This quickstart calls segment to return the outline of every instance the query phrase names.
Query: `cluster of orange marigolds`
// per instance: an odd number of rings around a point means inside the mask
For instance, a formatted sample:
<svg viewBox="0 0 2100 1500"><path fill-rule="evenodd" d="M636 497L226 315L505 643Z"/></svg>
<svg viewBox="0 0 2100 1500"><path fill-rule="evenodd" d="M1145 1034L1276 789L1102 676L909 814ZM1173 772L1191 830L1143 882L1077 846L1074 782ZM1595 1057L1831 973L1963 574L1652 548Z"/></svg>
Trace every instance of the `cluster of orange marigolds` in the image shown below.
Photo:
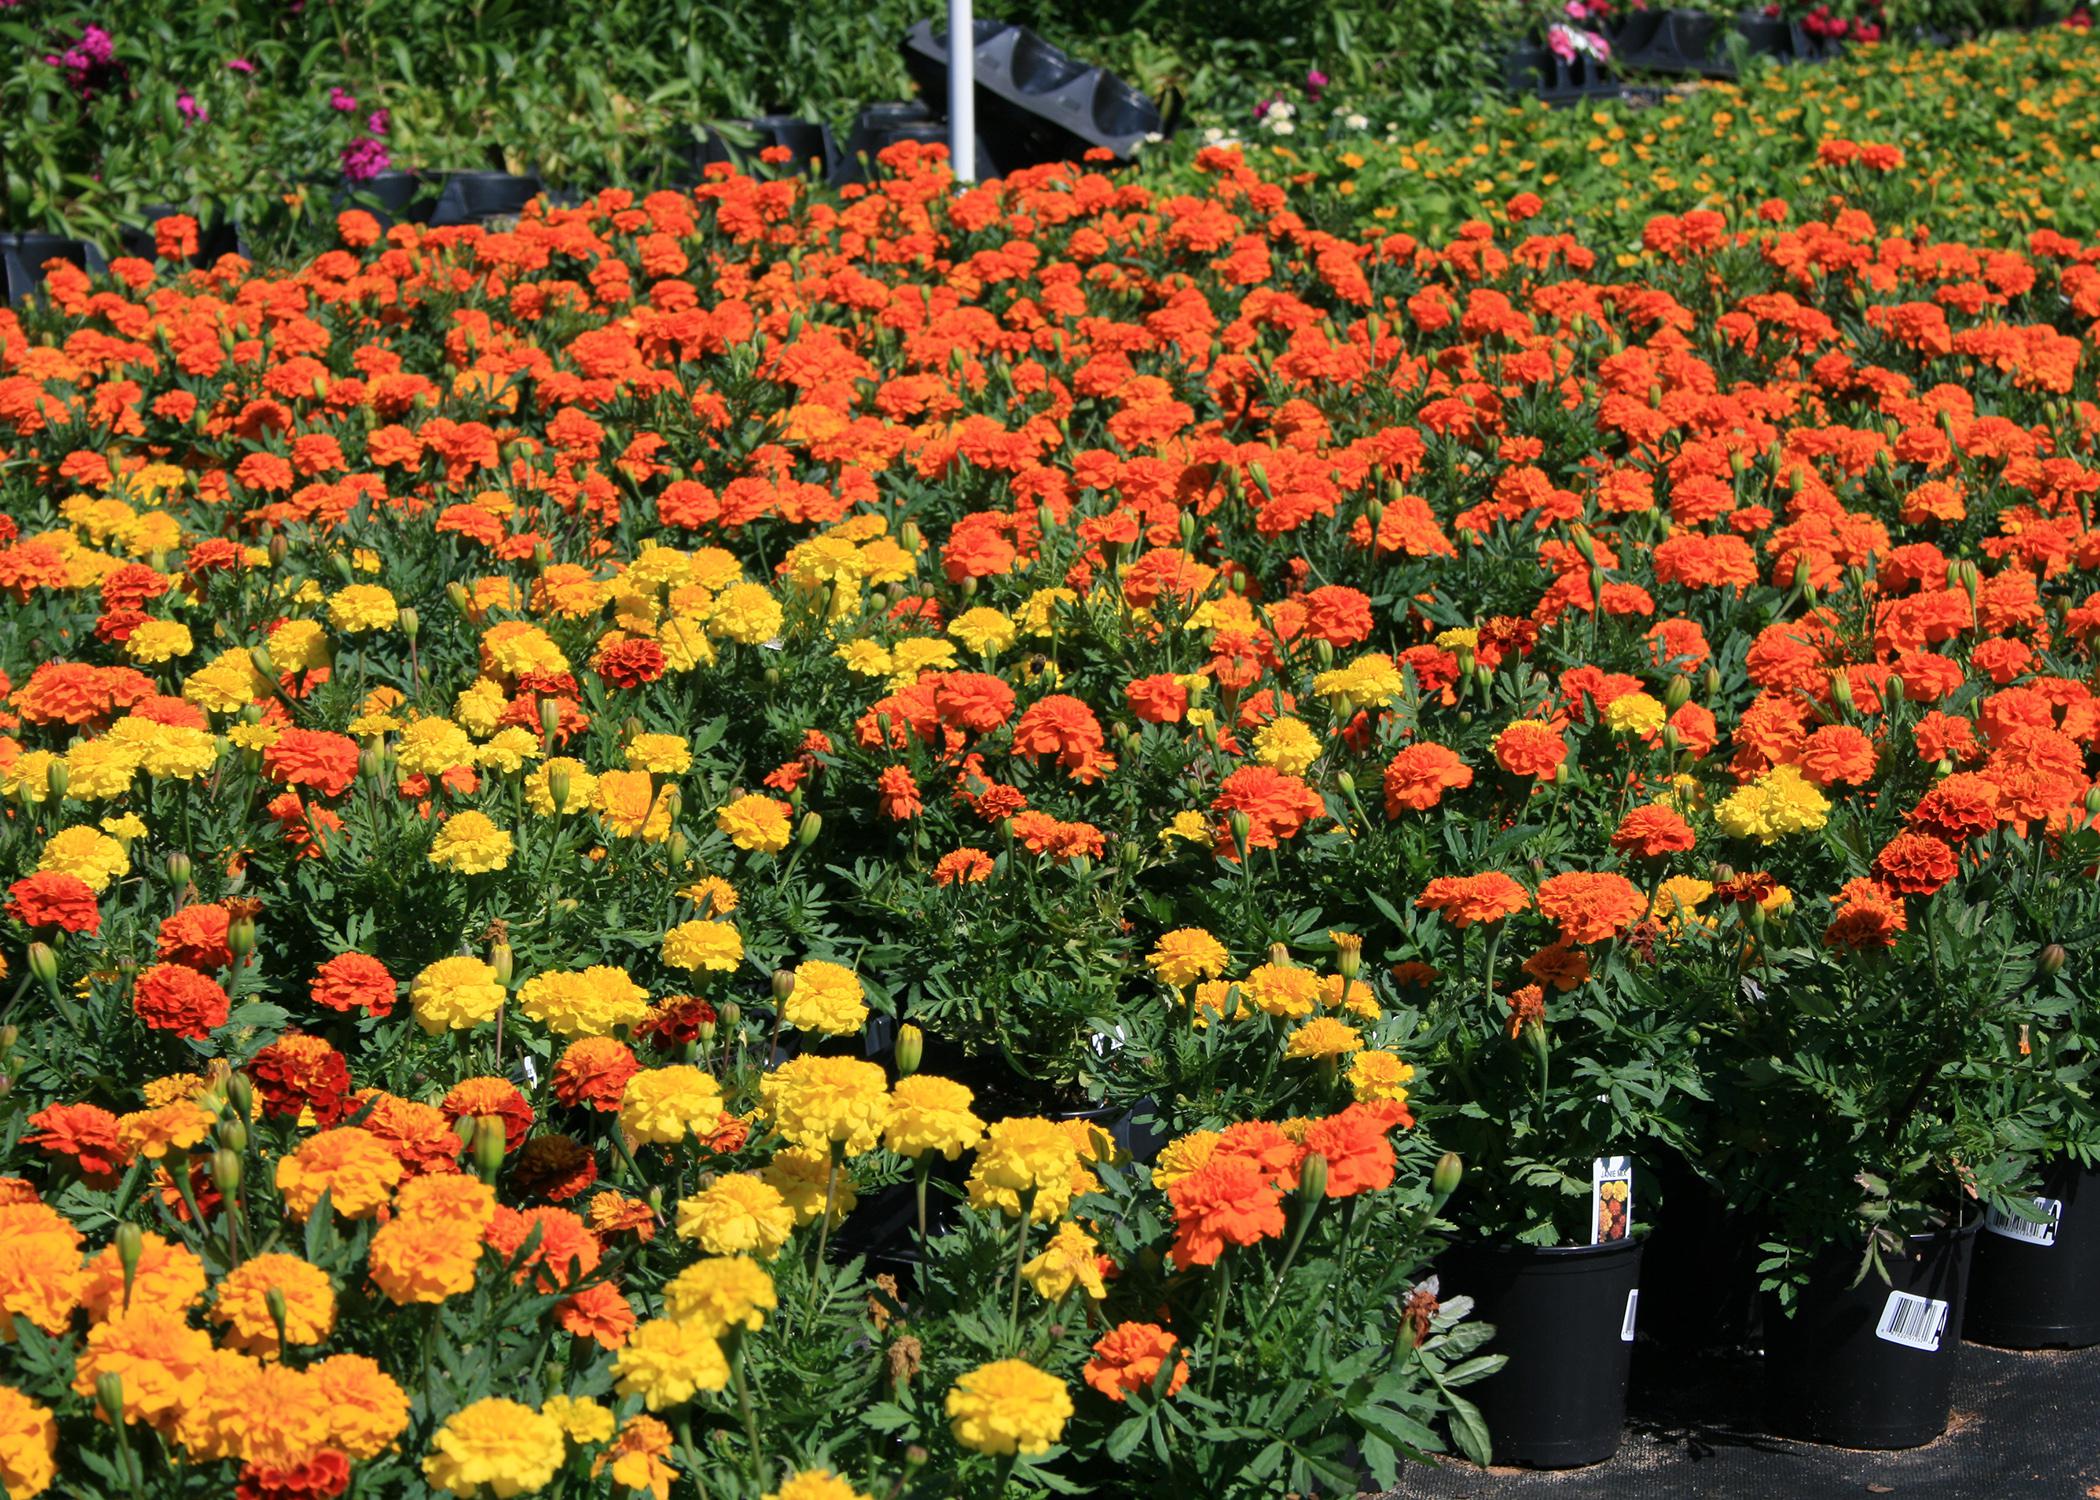
<svg viewBox="0 0 2100 1500"><path fill-rule="evenodd" d="M1833 947L1884 948L1992 829L2083 820L2100 699L2079 676L2100 609L2064 586L2100 564L2098 409L2078 395L2100 296L2100 247L2038 233L2021 252L1885 237L1859 212L1735 225L1703 212L1649 226L1644 272L1611 281L1573 238L1529 232L1535 198L1445 244L1311 232L1230 152L1206 154L1209 192L1179 196L1067 167L954 193L940 162L901 147L876 185L814 200L797 182L719 175L693 194L606 195L499 230L391 228L345 213L340 246L298 266L53 273L49 312L0 314L0 562L12 667L0 753L18 1056L111 982L153 1048L138 1076L29 1098L0 1190L0 1335L69 1339L74 1409L110 1420L121 1473L146 1436L191 1464L234 1463L241 1497L330 1496L410 1433L412 1371L340 1351L339 1307L439 1304L500 1273L549 1295L549 1332L612 1349L613 1398L482 1399L421 1427L420 1474L454 1495L533 1493L581 1452L618 1487L667 1495L675 1411L736 1381L739 1346L779 1315L772 1267L799 1232L822 1240L852 1208L857 1158L969 1159L970 1207L1045 1230L1020 1274L1043 1299L1100 1300L1114 1272L1078 1202L1113 1145L1086 1123L994 1119L961 1083L808 1048L732 1099L716 1011L748 969L735 873L759 881L852 818L916 865L922 829L949 830L924 879L996 896L1019 862L1099 862L1125 846L1273 881L1298 842L1445 815L1477 782L1550 798L1576 736L1600 727L1630 751L1617 821L1578 869L1450 872L1396 896L1460 929L1536 915L1541 939L1506 1002L1512 1035L1588 973L1587 948L1733 900L1774 911L1820 904ZM1325 1114L1182 1133L1151 1166L1183 1270L1284 1233L1290 1195L1388 1187L1413 1070L1379 1027L1388 984L1435 985L1422 965L1362 965L1348 933L1326 975L1277 953L1251 967L1195 924L1157 933L1131 995L1171 989L1195 1025L1257 1014L1338 1089ZM383 795L429 822L424 882L528 874L551 824L679 860L653 963L512 972L507 946L413 964L351 945L298 973L256 975L257 926L305 916L233 872L357 859L355 808ZM957 1444L992 1455L1048 1450L1081 1400L1184 1381L1189 1333L1142 1321L1107 1326L1076 1373L996 1360L958 1378L944 1403ZM698 749L664 703L708 704L710 674L763 669L783 644L841 662L852 691L775 766L702 809L717 860L688 857ZM1788 890L1784 850L1874 796L1896 712L1940 774L1862 875L1829 894ZM379 1036L403 1000L424 1035L550 1037L555 1063L538 1098L497 1072L381 1088ZM0 1482L19 1500L65 1484L53 1408L0 1384ZM791 1033L857 1038L871 1011L853 966L809 958L776 988ZM351 1287L233 1209L261 1170L285 1220L372 1226ZM1186 739L1188 802L1131 815L1108 796L1143 735ZM603 1263L667 1227L698 1255L640 1308ZM262 788L233 847L192 847L189 798L245 775ZM1601 630L1620 655L1561 669L1514 713L1493 705L1492 681ZM646 1202L599 1177L647 1154L709 1167L676 1202ZM854 1495L847 1480L817 1469L766 1480L780 1500ZM1492 553L1498 611L1435 583ZM147 1189L121 1225L77 1209L140 1170ZM387 536L420 535L457 573L400 570ZM465 666L426 653L439 611L470 630ZM554 1109L611 1123L604 1151L550 1125ZM1478 750L1455 749L1458 704L1496 722ZM289 1120L297 1139L258 1162L249 1127ZM261 1035L234 1012L263 993L290 1019ZM1074 622L1105 608L1128 644L1107 652ZM1781 607L1750 632L1735 607L1761 589ZM1709 857L1724 847L1780 872L1742 878ZM184 900L195 859L223 896Z"/></svg>

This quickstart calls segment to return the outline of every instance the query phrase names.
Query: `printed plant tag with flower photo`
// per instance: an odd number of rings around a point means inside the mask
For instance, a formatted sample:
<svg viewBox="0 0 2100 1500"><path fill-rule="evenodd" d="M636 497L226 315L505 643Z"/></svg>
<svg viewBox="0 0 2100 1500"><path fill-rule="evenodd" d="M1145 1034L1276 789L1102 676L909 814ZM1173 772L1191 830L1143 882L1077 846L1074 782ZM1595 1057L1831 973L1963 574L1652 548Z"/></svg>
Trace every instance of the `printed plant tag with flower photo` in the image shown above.
<svg viewBox="0 0 2100 1500"><path fill-rule="evenodd" d="M1630 1232L1632 1201L1632 1164L1629 1156L1597 1158L1593 1163L1592 1208L1591 1217L1592 1233L1591 1244L1613 1243L1625 1239Z"/></svg>

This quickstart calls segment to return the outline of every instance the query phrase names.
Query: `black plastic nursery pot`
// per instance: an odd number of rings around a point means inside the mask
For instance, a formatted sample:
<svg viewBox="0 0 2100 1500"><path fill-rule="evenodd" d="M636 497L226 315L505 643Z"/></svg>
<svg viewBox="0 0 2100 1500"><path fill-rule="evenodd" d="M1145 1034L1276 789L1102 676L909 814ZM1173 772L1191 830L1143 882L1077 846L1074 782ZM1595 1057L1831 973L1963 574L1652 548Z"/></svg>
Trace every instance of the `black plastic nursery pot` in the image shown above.
<svg viewBox="0 0 2100 1500"><path fill-rule="evenodd" d="M1647 1213L1651 1226L1641 1277L1641 1330L1646 1339L1668 1351L1684 1354L1739 1346L1755 1338L1760 1318L1757 1265L1762 1256L1756 1220L1735 1210L1676 1152L1661 1147L1640 1158L1657 1197Z"/></svg>
<svg viewBox="0 0 2100 1500"><path fill-rule="evenodd" d="M530 202L544 190L538 176L489 171L467 171L448 174L429 219L430 225L441 227L483 222L493 219L519 217Z"/></svg>
<svg viewBox="0 0 2100 1500"><path fill-rule="evenodd" d="M9 303L23 301L42 281L46 264L54 259L65 261L93 274L106 270L106 264L98 248L88 241L38 232L0 234L0 287Z"/></svg>
<svg viewBox="0 0 2100 1500"><path fill-rule="evenodd" d="M1705 12L1666 9L1631 12L1612 34L1613 61L1623 67L1669 73L1724 77L1733 76L1734 69L1720 53L1718 40L1722 26L1720 18Z"/></svg>
<svg viewBox="0 0 2100 1500"><path fill-rule="evenodd" d="M1644 1244L1638 1237L1601 1245L1551 1248L1454 1244L1436 1261L1440 1298L1473 1297L1476 1317L1496 1330L1487 1352L1507 1355L1507 1365L1466 1392L1479 1406L1489 1431L1494 1462L1544 1469L1568 1468L1603 1462L1618 1452L1624 1421Z"/></svg>
<svg viewBox="0 0 2100 1500"><path fill-rule="evenodd" d="M703 139L693 146L690 159L696 168L723 162L731 163L750 175L775 173L828 175L836 166L840 154L828 124L788 115L770 114L727 122L751 138L748 144L733 139L711 126L705 127ZM772 147L784 147L792 153L790 160L776 168L761 161L759 152Z"/></svg>
<svg viewBox="0 0 2100 1500"><path fill-rule="evenodd" d="M337 209L362 208L387 224L425 221L433 210L438 188L436 183L419 171L408 169L385 171L356 182L343 181L334 197Z"/></svg>
<svg viewBox="0 0 2100 1500"><path fill-rule="evenodd" d="M2100 1171L2063 1161L2048 1174L2036 1207L2048 1222L2032 1224L1990 1216L1977 1242L1962 1336L1973 1342L2014 1349L2083 1348L2100 1344Z"/></svg>
<svg viewBox="0 0 2100 1500"><path fill-rule="evenodd" d="M213 211L154 204L143 210L143 223L119 228L118 235L121 253L148 260L157 259L157 224L163 219L184 215L192 216L198 223L198 249L186 261L191 265L208 266L227 253L246 255L244 239L237 225L217 218Z"/></svg>
<svg viewBox="0 0 2100 1500"><path fill-rule="evenodd" d="M1916 1448L1939 1437L1947 1426L1960 1350L1968 1275L1981 1223L1909 1237L1901 1254L1884 1258L1891 1281L1871 1275L1852 1286L1859 1265L1855 1252L1833 1254L1818 1262L1790 1317L1768 1293L1765 1311L1765 1386L1767 1422L1780 1435L1846 1447L1880 1449Z"/></svg>

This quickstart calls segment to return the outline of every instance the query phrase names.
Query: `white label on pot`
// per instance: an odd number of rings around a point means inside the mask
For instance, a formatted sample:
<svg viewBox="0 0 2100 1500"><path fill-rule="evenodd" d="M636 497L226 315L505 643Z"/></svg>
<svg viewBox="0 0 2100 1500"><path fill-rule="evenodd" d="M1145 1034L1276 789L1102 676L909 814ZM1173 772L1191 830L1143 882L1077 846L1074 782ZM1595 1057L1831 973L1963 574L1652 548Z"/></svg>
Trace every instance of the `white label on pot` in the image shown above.
<svg viewBox="0 0 2100 1500"><path fill-rule="evenodd" d="M538 1074L534 1059L529 1055L521 1058L518 1070L524 1081L525 1087L529 1089L536 1088L538 1081Z"/></svg>
<svg viewBox="0 0 2100 1500"><path fill-rule="evenodd" d="M1635 1335L1637 1306L1639 1293L1637 1288L1629 1291L1625 1308L1620 1335L1622 1342L1633 1343Z"/></svg>
<svg viewBox="0 0 2100 1500"><path fill-rule="evenodd" d="M1593 1163L1593 1185L1591 1197L1591 1244L1612 1243L1625 1239L1630 1231L1632 1202L1631 1194L1633 1170L1630 1157L1616 1156L1596 1159Z"/></svg>
<svg viewBox="0 0 2100 1500"><path fill-rule="evenodd" d="M2036 1197L2031 1204L2042 1217L2042 1222L2030 1222L2012 1217L1995 1208L1987 1209L1984 1227L1992 1233L2043 1248L2054 1247L2064 1208L2060 1200Z"/></svg>
<svg viewBox="0 0 2100 1500"><path fill-rule="evenodd" d="M1876 1328L1876 1336L1886 1341L1930 1352L1938 1351L1951 1306L1945 1301L1890 1291Z"/></svg>

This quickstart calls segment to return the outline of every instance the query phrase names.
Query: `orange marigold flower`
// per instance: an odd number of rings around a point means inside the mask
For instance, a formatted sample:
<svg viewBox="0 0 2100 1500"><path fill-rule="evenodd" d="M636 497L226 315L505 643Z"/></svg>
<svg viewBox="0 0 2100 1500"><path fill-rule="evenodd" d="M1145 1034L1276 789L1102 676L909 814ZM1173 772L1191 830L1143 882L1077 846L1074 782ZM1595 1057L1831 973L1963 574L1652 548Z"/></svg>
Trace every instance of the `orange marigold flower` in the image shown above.
<svg viewBox="0 0 2100 1500"><path fill-rule="evenodd" d="M1615 935L1638 915L1645 905L1639 891L1623 876L1609 872L1568 872L1548 878L1539 888L1537 899L1539 911L1559 923L1563 939L1571 943L1597 942Z"/></svg>
<svg viewBox="0 0 2100 1500"><path fill-rule="evenodd" d="M1474 923L1491 923L1528 909L1532 898L1521 884L1503 872L1491 871L1476 875L1439 877L1431 881L1414 904L1419 909L1438 911L1454 928L1461 930Z"/></svg>
<svg viewBox="0 0 2100 1500"><path fill-rule="evenodd" d="M1423 811L1437 806L1446 790L1467 788L1474 781L1474 772L1455 752L1440 744L1426 741L1404 747L1392 757L1383 772L1384 805L1388 818L1397 818L1402 810Z"/></svg>
<svg viewBox="0 0 2100 1500"><path fill-rule="evenodd" d="M1653 859L1691 850L1696 842L1693 830L1679 814L1667 806L1653 804L1633 809L1624 817L1610 839L1611 846L1620 852L1639 858Z"/></svg>
<svg viewBox="0 0 2100 1500"><path fill-rule="evenodd" d="M1130 1393L1151 1388L1170 1356L1175 1361L1165 1394L1170 1397L1183 1387L1190 1371L1185 1356L1178 1354L1176 1338L1168 1331L1151 1323L1124 1322L1111 1329L1092 1345L1094 1356L1080 1372L1087 1384L1115 1403L1125 1402Z"/></svg>
<svg viewBox="0 0 2100 1500"><path fill-rule="evenodd" d="M1278 1190L1252 1165L1241 1159L1218 1160L1214 1158L1167 1189L1177 1223L1177 1233L1170 1250L1176 1265L1184 1268L1213 1265L1228 1244L1246 1246L1283 1233L1286 1223Z"/></svg>
<svg viewBox="0 0 2100 1500"><path fill-rule="evenodd" d="M1537 720L1517 720L1505 727L1495 740L1493 750L1496 761L1508 774L1551 781L1567 757L1568 747L1563 735L1549 723Z"/></svg>

